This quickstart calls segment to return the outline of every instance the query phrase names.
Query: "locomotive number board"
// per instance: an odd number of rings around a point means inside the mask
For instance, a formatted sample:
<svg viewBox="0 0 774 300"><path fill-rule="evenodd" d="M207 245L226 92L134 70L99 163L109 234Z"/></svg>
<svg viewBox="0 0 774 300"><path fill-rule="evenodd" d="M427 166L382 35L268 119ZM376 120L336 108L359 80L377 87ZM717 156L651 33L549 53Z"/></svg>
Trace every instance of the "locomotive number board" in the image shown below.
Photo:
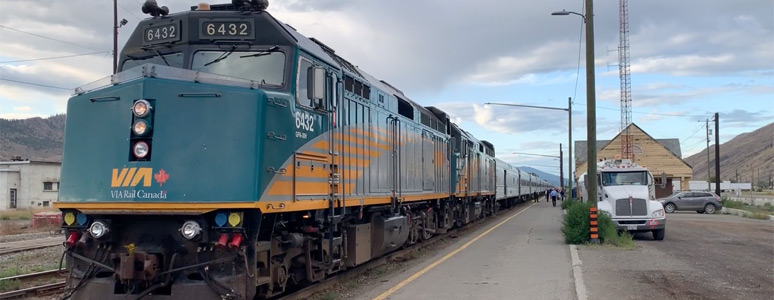
<svg viewBox="0 0 774 300"><path fill-rule="evenodd" d="M249 39L254 39L255 36L253 20L247 19L209 19L205 20L200 20L200 39L236 39L240 40Z"/></svg>
<svg viewBox="0 0 774 300"><path fill-rule="evenodd" d="M153 24L145 28L143 34L143 44L147 45L150 44L166 43L167 42L180 41L182 36L180 28L180 22L181 21L177 20L172 22L161 24Z"/></svg>

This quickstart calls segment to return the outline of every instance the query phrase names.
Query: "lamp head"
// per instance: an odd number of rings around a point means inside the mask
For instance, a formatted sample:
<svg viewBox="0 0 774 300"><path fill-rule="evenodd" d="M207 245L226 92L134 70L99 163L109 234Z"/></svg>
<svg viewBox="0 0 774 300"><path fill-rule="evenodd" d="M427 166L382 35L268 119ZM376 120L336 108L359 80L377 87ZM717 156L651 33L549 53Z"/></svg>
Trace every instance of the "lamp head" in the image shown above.
<svg viewBox="0 0 774 300"><path fill-rule="evenodd" d="M565 10L561 10L563 11L557 11L550 14L553 15L568 15L571 13Z"/></svg>

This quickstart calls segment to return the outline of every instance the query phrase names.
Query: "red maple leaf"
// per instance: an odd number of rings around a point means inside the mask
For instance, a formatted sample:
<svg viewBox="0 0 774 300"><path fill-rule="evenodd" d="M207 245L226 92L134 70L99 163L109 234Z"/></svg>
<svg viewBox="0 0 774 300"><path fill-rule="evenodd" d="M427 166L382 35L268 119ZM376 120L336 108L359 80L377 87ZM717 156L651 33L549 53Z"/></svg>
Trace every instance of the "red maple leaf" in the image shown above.
<svg viewBox="0 0 774 300"><path fill-rule="evenodd" d="M158 173L154 174L154 179L158 182L160 186L163 186L163 182L164 183L168 180L169 176L168 172L167 174L162 168Z"/></svg>

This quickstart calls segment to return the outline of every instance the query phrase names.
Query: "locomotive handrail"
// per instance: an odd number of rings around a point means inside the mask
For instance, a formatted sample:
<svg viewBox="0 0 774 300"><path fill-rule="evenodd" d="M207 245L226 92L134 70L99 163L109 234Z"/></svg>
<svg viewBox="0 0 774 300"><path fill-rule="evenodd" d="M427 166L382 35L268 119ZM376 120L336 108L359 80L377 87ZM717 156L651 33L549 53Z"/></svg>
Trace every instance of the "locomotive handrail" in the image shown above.
<svg viewBox="0 0 774 300"><path fill-rule="evenodd" d="M92 102L101 102L112 101L116 101L120 100L120 97L116 96L107 96L105 97L100 97L90 98L89 100Z"/></svg>

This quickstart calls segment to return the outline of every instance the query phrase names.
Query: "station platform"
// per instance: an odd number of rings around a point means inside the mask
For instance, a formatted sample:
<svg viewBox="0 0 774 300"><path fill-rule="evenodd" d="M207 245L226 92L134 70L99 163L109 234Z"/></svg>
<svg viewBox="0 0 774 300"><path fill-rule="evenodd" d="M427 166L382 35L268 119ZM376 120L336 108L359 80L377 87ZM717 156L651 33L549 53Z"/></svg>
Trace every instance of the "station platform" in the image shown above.
<svg viewBox="0 0 774 300"><path fill-rule="evenodd" d="M575 299L575 284L573 279L570 249L564 242L560 229L563 213L558 202L556 208L544 200L537 203L526 203L512 210L501 212L502 216L495 222L466 235L431 257L379 284L357 299L392 300L415 299Z"/></svg>

